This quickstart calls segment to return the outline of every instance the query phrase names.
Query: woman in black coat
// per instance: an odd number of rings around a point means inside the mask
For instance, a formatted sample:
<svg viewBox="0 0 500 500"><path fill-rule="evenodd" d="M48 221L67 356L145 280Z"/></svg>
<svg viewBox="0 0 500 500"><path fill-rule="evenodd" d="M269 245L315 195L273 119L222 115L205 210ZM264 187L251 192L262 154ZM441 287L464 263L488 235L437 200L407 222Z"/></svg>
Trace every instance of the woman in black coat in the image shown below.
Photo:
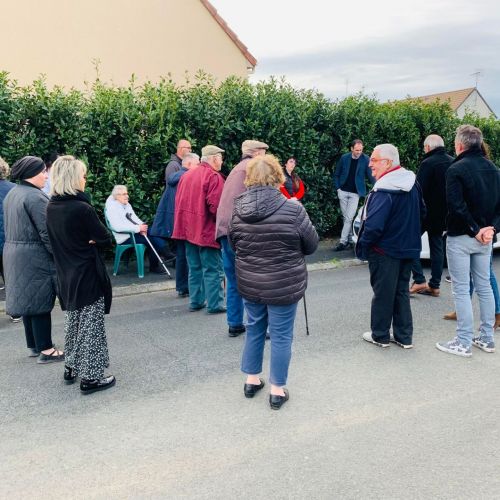
<svg viewBox="0 0 500 500"><path fill-rule="evenodd" d="M294 321L298 302L304 295L307 285L307 271L304 256L313 253L317 247L319 238L303 206L296 201L287 199L278 191L284 180L282 169L276 158L270 155L254 157L247 165L245 184L248 190L236 198L229 233L230 242L235 251L236 273L238 289L243 299L248 318L246 340L242 358L241 370L248 375L243 391L246 397L250 398L265 385L259 377L262 370L263 353L267 328L271 337L270 403L271 409L278 409L288 400L289 394L285 388L290 360Z"/></svg>
<svg viewBox="0 0 500 500"><path fill-rule="evenodd" d="M15 162L11 172L11 179L20 182L14 188L10 189L3 202L5 233L5 243L3 251L3 263L6 287L6 312L14 317L23 317L24 326L29 356L37 358L37 362L43 364L64 360L64 353L55 348L52 341L51 314L56 299L56 276L51 247L46 229L46 208L49 200L46 194L41 191L45 184L47 177L46 167L42 159L34 156L26 156Z"/></svg>
<svg viewBox="0 0 500 500"><path fill-rule="evenodd" d="M104 321L104 315L110 312L111 300L111 284L102 258L97 249L111 246L112 242L111 234L101 222L84 191L86 182L86 165L72 156L62 156L55 161L51 169L51 198L47 210L47 226L49 238L52 246L58 281L61 307L66 312L65 329L65 341L66 351L64 379L67 383L73 383L78 375L81 379L80 389L85 394L109 388L115 384L115 376L104 376L104 370L109 364L109 360Z"/></svg>

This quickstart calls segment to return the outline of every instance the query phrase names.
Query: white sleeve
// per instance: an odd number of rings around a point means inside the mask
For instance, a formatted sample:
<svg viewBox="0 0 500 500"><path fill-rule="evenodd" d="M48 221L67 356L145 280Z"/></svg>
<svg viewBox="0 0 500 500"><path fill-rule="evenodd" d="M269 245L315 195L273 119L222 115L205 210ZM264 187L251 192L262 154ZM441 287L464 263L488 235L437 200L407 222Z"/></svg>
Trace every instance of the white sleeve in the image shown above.
<svg viewBox="0 0 500 500"><path fill-rule="evenodd" d="M114 202L106 202L105 210L106 216L113 231L120 232L130 232L139 233L139 226L135 225L126 218L126 213L130 211L133 213L133 210L128 210L124 209L118 202L112 203ZM136 220L134 216L134 220Z"/></svg>

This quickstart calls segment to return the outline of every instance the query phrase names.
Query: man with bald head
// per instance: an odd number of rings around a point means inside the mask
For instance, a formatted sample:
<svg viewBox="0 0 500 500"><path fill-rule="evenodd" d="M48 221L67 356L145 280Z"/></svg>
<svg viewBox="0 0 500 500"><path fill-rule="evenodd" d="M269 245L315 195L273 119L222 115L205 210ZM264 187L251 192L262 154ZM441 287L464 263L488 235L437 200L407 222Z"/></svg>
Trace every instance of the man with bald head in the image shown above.
<svg viewBox="0 0 500 500"><path fill-rule="evenodd" d="M190 142L185 139L180 139L177 145L176 153L172 154L171 158L165 169L165 184L168 189L168 179L172 174L181 170L182 168L182 161L186 154L191 153L192 148Z"/></svg>
<svg viewBox="0 0 500 500"><path fill-rule="evenodd" d="M424 140L424 150L425 154L418 171L416 179L421 188L427 210L427 214L422 225L422 232L427 232L429 243L431 266L431 277L427 285L419 257L415 260L412 267L413 277L413 283L410 289L410 293L417 293L437 297L440 293L440 285L443 268L444 257L443 244L443 234L445 230L447 209L446 202L446 183L445 179L446 173L454 159L446 153L443 140L439 135L431 134Z"/></svg>

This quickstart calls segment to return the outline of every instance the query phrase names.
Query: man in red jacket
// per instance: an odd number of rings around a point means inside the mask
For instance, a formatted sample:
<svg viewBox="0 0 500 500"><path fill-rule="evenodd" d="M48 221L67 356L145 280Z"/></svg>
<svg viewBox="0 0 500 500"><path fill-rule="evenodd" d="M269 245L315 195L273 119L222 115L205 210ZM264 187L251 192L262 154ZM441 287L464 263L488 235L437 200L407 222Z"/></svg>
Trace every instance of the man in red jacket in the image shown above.
<svg viewBox="0 0 500 500"><path fill-rule="evenodd" d="M221 252L219 243L215 239L215 233L216 215L224 183L224 178L220 172L223 162L222 154L225 150L213 145L207 145L202 150L201 165L197 168L186 172L179 181L175 204L175 209L173 239L185 240L189 274L190 311L196 311L208 306L207 310L208 314L214 314L227 312L224 306L224 293L222 285L223 270Z"/></svg>

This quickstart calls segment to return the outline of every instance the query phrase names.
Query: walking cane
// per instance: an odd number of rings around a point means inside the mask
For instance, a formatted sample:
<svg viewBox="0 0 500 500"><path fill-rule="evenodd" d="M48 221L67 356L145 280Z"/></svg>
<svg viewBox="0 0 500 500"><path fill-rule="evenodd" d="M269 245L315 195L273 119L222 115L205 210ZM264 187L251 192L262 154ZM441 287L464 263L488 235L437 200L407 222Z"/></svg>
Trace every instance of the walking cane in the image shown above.
<svg viewBox="0 0 500 500"><path fill-rule="evenodd" d="M168 275L169 278L173 278L172 277L168 269L163 261L154 247L146 234L143 235L150 247L153 251L160 263L161 264ZM140 224L134 221L133 222L132 216L129 212L128 214L127 212L126 217L129 221L135 225L140 225Z"/></svg>
<svg viewBox="0 0 500 500"><path fill-rule="evenodd" d="M304 292L303 300L304 306L305 319L306 325L306 335L309 336L308 316L307 312L306 297Z"/></svg>

